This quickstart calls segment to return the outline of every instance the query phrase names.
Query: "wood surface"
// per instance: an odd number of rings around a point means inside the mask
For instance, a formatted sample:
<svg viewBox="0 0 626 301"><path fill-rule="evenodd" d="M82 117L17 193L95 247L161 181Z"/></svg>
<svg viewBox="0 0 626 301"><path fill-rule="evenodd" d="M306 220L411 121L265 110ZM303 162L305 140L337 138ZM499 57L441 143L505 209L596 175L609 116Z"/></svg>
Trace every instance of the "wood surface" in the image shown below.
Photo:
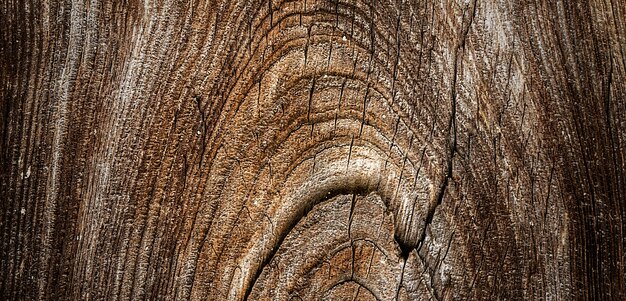
<svg viewBox="0 0 626 301"><path fill-rule="evenodd" d="M626 232L626 2L622 0L469 0L458 1L314 0L68 1L2 0L0 8L0 300L616 300L626 300L625 257Z"/></svg>

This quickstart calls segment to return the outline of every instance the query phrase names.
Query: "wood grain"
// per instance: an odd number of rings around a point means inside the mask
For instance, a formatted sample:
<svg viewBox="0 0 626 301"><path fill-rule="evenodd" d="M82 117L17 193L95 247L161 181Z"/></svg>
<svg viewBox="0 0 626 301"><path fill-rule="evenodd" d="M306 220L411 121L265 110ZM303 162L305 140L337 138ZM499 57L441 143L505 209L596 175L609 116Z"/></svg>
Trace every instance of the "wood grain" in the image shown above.
<svg viewBox="0 0 626 301"><path fill-rule="evenodd" d="M626 300L625 254L626 158L626 5L622 0L565 1L517 0L411 1L312 0L296 1L53 1L7 0L0 3L0 299L148 300L311 300Z"/></svg>

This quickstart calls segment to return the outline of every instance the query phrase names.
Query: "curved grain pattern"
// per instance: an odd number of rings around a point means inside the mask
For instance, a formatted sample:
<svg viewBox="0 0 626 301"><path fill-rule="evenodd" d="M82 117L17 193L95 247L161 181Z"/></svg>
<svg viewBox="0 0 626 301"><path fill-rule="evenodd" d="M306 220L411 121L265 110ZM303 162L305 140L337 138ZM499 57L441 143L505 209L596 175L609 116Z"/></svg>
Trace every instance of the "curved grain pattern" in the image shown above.
<svg viewBox="0 0 626 301"><path fill-rule="evenodd" d="M455 300L626 299L624 243L626 171L626 6L615 0L570 3L563 1L389 1L385 0L225 1L38 2L10 0L0 4L0 136L0 213L0 296L5 299L133 300L137 299L288 300Z"/></svg>

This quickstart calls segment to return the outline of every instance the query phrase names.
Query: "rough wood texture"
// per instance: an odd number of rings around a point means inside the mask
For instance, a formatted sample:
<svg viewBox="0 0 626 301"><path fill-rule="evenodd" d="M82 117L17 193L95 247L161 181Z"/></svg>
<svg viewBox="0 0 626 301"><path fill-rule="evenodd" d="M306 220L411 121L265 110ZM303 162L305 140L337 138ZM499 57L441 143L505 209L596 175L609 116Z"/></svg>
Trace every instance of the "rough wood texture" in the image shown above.
<svg viewBox="0 0 626 301"><path fill-rule="evenodd" d="M626 3L622 0L562 1L558 0L372 1L351 0L257 1L53 1L5 0L0 3L0 299L128 300L241 299L479 300L625 300L626 100Z"/></svg>

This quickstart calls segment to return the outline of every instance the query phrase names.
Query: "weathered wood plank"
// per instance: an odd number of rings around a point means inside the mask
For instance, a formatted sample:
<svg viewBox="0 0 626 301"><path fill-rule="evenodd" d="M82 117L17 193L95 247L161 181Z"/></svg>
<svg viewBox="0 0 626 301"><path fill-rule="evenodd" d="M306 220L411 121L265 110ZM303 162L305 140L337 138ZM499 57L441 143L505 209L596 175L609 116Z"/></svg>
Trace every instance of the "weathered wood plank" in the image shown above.
<svg viewBox="0 0 626 301"><path fill-rule="evenodd" d="M624 233L626 186L626 3L619 0L570 1L490 0L444 1L151 1L107 2L7 0L0 4L0 261L0 299L95 299L175 299L354 299L373 300L542 299L624 300L626 296Z"/></svg>

